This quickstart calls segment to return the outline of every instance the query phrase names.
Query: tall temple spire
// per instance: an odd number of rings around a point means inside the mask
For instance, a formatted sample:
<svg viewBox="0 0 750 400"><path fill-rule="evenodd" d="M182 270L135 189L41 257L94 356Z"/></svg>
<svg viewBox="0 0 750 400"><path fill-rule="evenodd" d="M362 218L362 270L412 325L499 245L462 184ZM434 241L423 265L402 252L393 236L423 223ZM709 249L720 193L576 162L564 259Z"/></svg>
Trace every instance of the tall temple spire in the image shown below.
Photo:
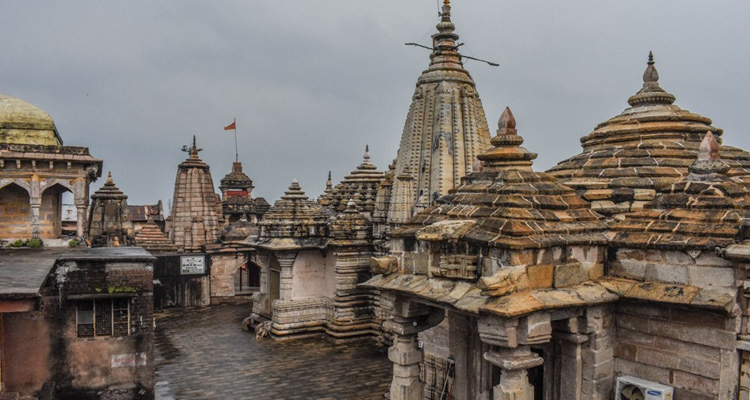
<svg viewBox="0 0 750 400"><path fill-rule="evenodd" d="M386 207L389 225L399 224L412 216L420 198L428 203L420 206L431 206L437 198L446 194L460 183L460 178L472 172L472 165L478 154L485 152L490 146L490 134L483 108L473 80L463 66L460 55L457 50L459 37L455 32L455 26L451 20L451 7L449 1L444 1L436 32L432 37L433 43L429 66L418 79L402 135L395 167L395 181Z"/></svg>

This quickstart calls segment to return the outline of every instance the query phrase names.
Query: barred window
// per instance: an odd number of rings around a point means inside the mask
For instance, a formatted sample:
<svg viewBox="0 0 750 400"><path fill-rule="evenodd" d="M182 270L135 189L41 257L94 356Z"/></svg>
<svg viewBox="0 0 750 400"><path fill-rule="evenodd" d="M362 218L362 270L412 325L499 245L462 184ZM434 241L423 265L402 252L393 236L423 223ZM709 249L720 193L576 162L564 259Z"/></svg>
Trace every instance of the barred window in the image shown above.
<svg viewBox="0 0 750 400"><path fill-rule="evenodd" d="M78 337L117 337L129 335L130 323L129 302L127 298L115 298L113 299L101 299L81 300L77 301L77 333Z"/></svg>

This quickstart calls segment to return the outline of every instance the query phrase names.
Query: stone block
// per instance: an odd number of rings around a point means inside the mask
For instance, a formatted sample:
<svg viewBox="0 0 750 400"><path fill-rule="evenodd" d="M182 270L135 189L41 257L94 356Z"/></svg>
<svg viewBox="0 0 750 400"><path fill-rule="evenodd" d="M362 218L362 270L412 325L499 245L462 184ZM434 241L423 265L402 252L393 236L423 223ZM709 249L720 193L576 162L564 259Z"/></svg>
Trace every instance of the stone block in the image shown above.
<svg viewBox="0 0 750 400"><path fill-rule="evenodd" d="M721 267L731 267L734 265L732 261L719 257L712 252L704 251L694 260L696 265L710 266Z"/></svg>
<svg viewBox="0 0 750 400"><path fill-rule="evenodd" d="M534 265L527 267L527 270L530 288L548 288L552 287L554 279L554 266L551 264L541 264L537 265Z"/></svg>
<svg viewBox="0 0 750 400"><path fill-rule="evenodd" d="M687 266L663 264L656 264L650 263L646 265L645 274L645 279L648 281L656 281L665 283L688 284L688 271Z"/></svg>
<svg viewBox="0 0 750 400"><path fill-rule="evenodd" d="M630 375L667 385L671 385L670 378L670 371L666 369L648 365L632 361L616 358L614 361L614 371L616 375Z"/></svg>
<svg viewBox="0 0 750 400"><path fill-rule="evenodd" d="M610 348L598 350L594 350L584 349L582 352L582 358L583 362L595 365L598 365L613 359L615 349L610 347Z"/></svg>
<svg viewBox="0 0 750 400"><path fill-rule="evenodd" d="M581 263L575 262L576 263L559 264L554 267L554 288L560 288L576 285L584 282L588 280L588 272Z"/></svg>
<svg viewBox="0 0 750 400"><path fill-rule="evenodd" d="M721 367L719 362L705 359L691 356L692 355L682 353L679 362L679 369L683 371L713 379L719 379L720 377Z"/></svg>
<svg viewBox="0 0 750 400"><path fill-rule="evenodd" d="M665 257L666 264L679 265L693 265L693 258L687 254L683 252L677 251L668 251L664 253Z"/></svg>
<svg viewBox="0 0 750 400"><path fill-rule="evenodd" d="M587 268L588 272L588 279L590 280L594 280L598 279L604 275L604 264L602 263L586 263Z"/></svg>
<svg viewBox="0 0 750 400"><path fill-rule="evenodd" d="M649 331L664 337L700 344L704 344L723 349L734 349L736 340L736 336L733 332L714 329L700 326L657 320L649 320Z"/></svg>
<svg viewBox="0 0 750 400"><path fill-rule="evenodd" d="M700 287L717 286L728 287L732 287L735 285L734 278L734 269L725 267L692 266L688 268L689 280L689 284Z"/></svg>
<svg viewBox="0 0 750 400"><path fill-rule="evenodd" d="M665 368L675 369L679 367L680 361L679 355L673 352L659 350L646 347L636 346L636 361L643 364Z"/></svg>
<svg viewBox="0 0 750 400"><path fill-rule="evenodd" d="M675 370L677 371L673 371L673 380L672 384L676 387L687 389L693 392L698 392L704 394L712 395L716 396L718 394L719 386L719 381L717 380L704 377L681 371Z"/></svg>
<svg viewBox="0 0 750 400"><path fill-rule="evenodd" d="M635 361L636 353L638 346L630 344L619 342L614 345L613 353L614 357L631 361Z"/></svg>
<svg viewBox="0 0 750 400"><path fill-rule="evenodd" d="M611 263L609 271L610 275L625 278L644 281L647 263L643 261L639 261L627 259L619 259Z"/></svg>
<svg viewBox="0 0 750 400"><path fill-rule="evenodd" d="M616 325L618 329L618 338L621 336L620 329L625 329L638 332L645 333L650 333L649 326L649 319L625 314L618 314L616 317Z"/></svg>

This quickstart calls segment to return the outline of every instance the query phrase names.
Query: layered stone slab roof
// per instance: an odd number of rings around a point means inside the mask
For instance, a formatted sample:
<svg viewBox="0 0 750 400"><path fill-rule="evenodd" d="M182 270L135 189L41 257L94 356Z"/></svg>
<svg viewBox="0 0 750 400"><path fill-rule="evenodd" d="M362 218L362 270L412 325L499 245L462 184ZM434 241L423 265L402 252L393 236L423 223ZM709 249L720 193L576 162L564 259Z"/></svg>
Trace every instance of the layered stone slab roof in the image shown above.
<svg viewBox="0 0 750 400"><path fill-rule="evenodd" d="M248 238L248 244L275 250L309 248L323 248L329 243L327 222L330 214L321 206L307 197L295 179L281 198L275 202L258 225L260 226L260 235L256 238Z"/></svg>
<svg viewBox="0 0 750 400"><path fill-rule="evenodd" d="M508 248L535 248L573 244L585 244L606 243L602 232L606 227L600 217L591 210L589 203L577 196L574 190L558 182L549 174L532 171L531 164L536 155L521 147L523 139L515 129L515 119L507 107L498 123L498 135L492 138L493 148L478 157L483 163L482 170L466 177L459 188L440 199L438 205L413 217L400 228L392 232L392 237L408 237L416 235L419 240L434 241L462 239L467 241Z"/></svg>
<svg viewBox="0 0 750 400"><path fill-rule="evenodd" d="M712 133L707 132L701 144L698 157L688 169L688 176L669 186L641 211L625 214L623 219L613 224L612 228L617 234L610 242L613 247L661 248L678 250L693 249L703 249L712 250L716 247L724 247L735 243L744 219L750 216L750 194L742 181L726 176L732 166L720 159L719 145Z"/></svg>
<svg viewBox="0 0 750 400"><path fill-rule="evenodd" d="M688 166L695 160L700 142L707 131L713 132L720 144L722 130L711 125L711 119L680 108L674 104L675 97L661 88L658 81L659 77L651 53L643 79L643 88L628 99L630 107L620 114L598 125L593 132L582 138L583 152L559 163L548 171L563 183L573 188L585 199L591 202L595 210L606 215L612 215L639 209L654 198L658 188L666 186L688 175ZM741 177L745 181L750 181L750 153L730 146L720 146L721 158L729 165L728 175Z"/></svg>
<svg viewBox="0 0 750 400"><path fill-rule="evenodd" d="M362 211L369 213L373 212L375 208L377 192L380 184L384 178L384 172L378 171L376 166L370 162L369 146L366 147L362 163L358 166L338 184L334 187L328 187L320 199L320 204L327 208L336 212L346 211L348 200L353 199Z"/></svg>
<svg viewBox="0 0 750 400"><path fill-rule="evenodd" d="M135 245L141 247L152 253L159 253L176 252L177 248L168 238L166 234L159 229L153 219L149 218L148 222L143 226L135 236Z"/></svg>

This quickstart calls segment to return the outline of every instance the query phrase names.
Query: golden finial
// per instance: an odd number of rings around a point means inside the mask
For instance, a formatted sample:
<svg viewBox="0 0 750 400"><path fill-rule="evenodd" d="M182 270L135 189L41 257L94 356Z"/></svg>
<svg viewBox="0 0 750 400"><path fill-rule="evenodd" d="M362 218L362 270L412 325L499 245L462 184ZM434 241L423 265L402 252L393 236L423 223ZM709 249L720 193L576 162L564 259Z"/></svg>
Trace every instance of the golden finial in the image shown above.
<svg viewBox="0 0 750 400"><path fill-rule="evenodd" d="M449 6L450 6L450 0L444 0L444 5Z"/></svg>

